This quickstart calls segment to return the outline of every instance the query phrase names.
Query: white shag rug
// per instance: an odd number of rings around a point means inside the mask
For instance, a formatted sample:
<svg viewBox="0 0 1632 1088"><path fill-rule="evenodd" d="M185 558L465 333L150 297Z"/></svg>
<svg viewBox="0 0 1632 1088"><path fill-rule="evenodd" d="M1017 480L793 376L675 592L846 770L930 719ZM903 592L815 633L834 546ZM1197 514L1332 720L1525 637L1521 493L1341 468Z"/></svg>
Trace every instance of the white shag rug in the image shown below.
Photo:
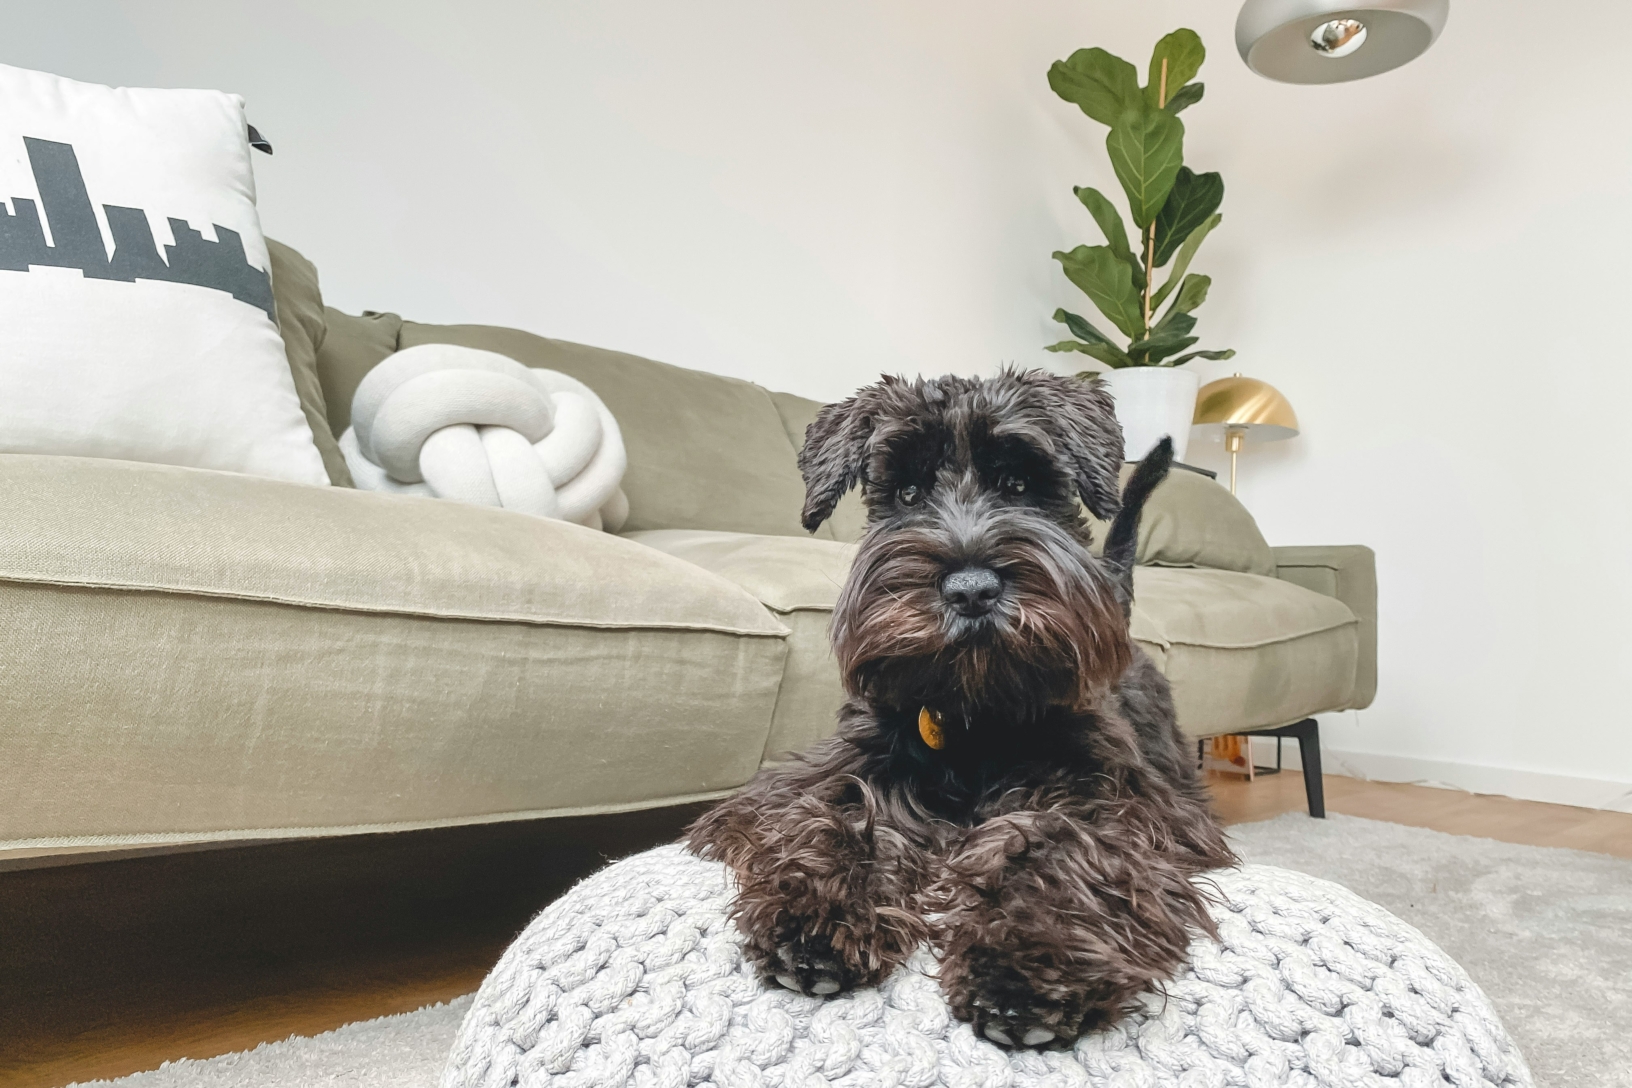
<svg viewBox="0 0 1632 1088"><path fill-rule="evenodd" d="M1263 823L1233 827L1232 837L1246 861L1292 868L1344 884L1420 929L1458 961L1486 991L1543 1088L1632 1088L1632 935L1632 861L1575 851L1519 846L1340 816L1322 822L1291 814ZM469 998L446 1005L354 1025L311 1039L296 1038L205 1061L182 1061L111 1083L124 1088L288 1088L323 1085L435 1088Z"/></svg>
<svg viewBox="0 0 1632 1088"><path fill-rule="evenodd" d="M351 1024L315 1037L293 1037L205 1060L168 1061L158 1069L113 1080L99 1080L80 1084L126 1088L307 1088L312 1085L339 1088L434 1088L441 1076L453 1038L473 999L467 996L407 1013Z"/></svg>

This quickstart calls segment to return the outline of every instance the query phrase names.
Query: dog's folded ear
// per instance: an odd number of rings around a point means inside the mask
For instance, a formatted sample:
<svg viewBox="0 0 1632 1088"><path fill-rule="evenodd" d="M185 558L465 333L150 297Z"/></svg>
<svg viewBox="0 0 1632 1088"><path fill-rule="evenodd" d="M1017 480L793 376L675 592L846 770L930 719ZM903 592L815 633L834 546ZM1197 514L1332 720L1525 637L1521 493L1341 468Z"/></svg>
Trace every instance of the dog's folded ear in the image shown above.
<svg viewBox="0 0 1632 1088"><path fill-rule="evenodd" d="M1103 382L1096 378L1067 377L1038 370L1024 375L1028 380L1046 386L1051 394L1054 422L1071 467L1078 494L1087 509L1101 520L1112 520L1120 506L1119 474L1123 459L1123 434L1114 412L1114 400Z"/></svg>
<svg viewBox="0 0 1632 1088"><path fill-rule="evenodd" d="M872 409L874 400L871 387L846 400L823 407L806 430L804 443L798 455L798 464L807 491L800 522L807 531L814 533L831 514L844 495L859 482L865 469L866 447L873 428Z"/></svg>

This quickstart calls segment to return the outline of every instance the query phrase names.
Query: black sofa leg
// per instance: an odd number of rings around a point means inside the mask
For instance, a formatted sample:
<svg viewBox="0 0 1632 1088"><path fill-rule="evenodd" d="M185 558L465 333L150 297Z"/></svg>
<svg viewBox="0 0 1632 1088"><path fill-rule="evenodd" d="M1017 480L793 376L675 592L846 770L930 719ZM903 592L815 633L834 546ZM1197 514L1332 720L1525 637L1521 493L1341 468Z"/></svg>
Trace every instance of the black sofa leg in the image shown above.
<svg viewBox="0 0 1632 1088"><path fill-rule="evenodd" d="M1315 718L1307 718L1290 725L1271 729L1257 730L1248 735L1258 735L1298 739L1309 815L1313 818L1325 818L1324 795L1318 724Z"/></svg>
<svg viewBox="0 0 1632 1088"><path fill-rule="evenodd" d="M1287 728L1287 734L1298 738L1309 815L1314 818L1325 818L1323 779L1318 723L1314 718L1307 718Z"/></svg>

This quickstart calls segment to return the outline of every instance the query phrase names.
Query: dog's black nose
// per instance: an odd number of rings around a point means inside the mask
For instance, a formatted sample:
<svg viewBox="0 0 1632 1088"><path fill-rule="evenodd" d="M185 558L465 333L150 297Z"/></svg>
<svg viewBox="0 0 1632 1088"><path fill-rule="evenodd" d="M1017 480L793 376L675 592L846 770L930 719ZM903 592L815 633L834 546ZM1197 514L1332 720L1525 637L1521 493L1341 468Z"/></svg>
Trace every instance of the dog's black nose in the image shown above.
<svg viewBox="0 0 1632 1088"><path fill-rule="evenodd" d="M968 616L980 615L990 611L1002 590L1002 582L998 575L988 568L970 566L947 575L942 584L942 594L945 601L958 613Z"/></svg>

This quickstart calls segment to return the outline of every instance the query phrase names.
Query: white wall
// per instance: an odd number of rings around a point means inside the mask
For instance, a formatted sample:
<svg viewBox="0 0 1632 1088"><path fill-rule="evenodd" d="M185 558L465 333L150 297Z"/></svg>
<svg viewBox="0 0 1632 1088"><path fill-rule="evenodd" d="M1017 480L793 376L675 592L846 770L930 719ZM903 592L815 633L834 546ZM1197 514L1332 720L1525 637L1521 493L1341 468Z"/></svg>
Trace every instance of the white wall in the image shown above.
<svg viewBox="0 0 1632 1088"><path fill-rule="evenodd" d="M1237 369L1277 384L1298 407L1303 437L1251 453L1241 491L1272 543L1365 542L1377 549L1382 593L1381 690L1374 708L1328 722L1328 742L1352 770L1632 808L1632 732L1625 697L1632 670L1632 521L1620 433L1632 392L1619 325L1632 246L1632 129L1621 67L1594 50L1632 33L1632 9L1610 0L1456 2L1446 34L1425 58L1393 74L1339 87L1285 87L1252 76L1232 53L1233 0L1029 0L1025 5L917 0L395 3L62 2L6 5L0 60L108 83L214 86L241 92L278 155L257 161L265 226L315 259L334 305L395 310L422 320L498 322L744 377L816 397L837 397L882 371L976 371L1002 362L1062 366L1045 352L1055 305L1085 306L1047 254L1096 237L1070 185L1113 187L1095 125L1047 91L1046 66L1081 45L1101 44L1140 62L1161 32L1192 25L1210 45L1206 101L1186 114L1189 162L1225 173L1226 219L1196 266L1216 279L1200 323L1206 346L1235 346L1237 360L1203 367L1203 378Z"/></svg>

